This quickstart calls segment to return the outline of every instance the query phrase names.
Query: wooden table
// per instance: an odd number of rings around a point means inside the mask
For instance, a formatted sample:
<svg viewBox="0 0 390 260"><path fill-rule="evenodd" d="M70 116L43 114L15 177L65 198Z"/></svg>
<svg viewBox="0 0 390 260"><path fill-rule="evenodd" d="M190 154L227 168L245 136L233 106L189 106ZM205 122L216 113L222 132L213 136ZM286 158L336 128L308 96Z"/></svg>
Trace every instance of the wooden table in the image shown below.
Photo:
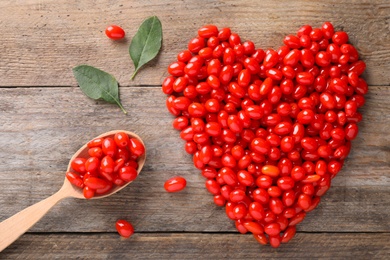
<svg viewBox="0 0 390 260"><path fill-rule="evenodd" d="M276 258L381 259L390 258L390 139L389 135L390 117L390 4L388 0L338 1L232 1L175 1L153 0L134 1L90 0L1 0L0 8L0 221L54 193L61 186L69 158L83 143L103 132L115 129L126 129L138 133L145 141L148 152L147 162L139 178L126 189L107 199L92 201L67 199L57 205L27 233L0 254L0 259L85 259L222 259ZM366 104L361 111L364 116L358 137L353 143L353 149L342 170L333 181L332 189L324 196L320 205L298 227L298 233L293 240L277 249L260 245L249 235L238 235L232 221L228 220L223 209L214 205L211 196L204 187L204 179L193 165L191 157L185 153L178 132L171 127L172 117L165 108L165 96L160 89L161 82L167 74L166 69L202 25L212 23L220 27L230 27L244 39L250 39L263 48L277 48L282 42L284 35L294 33L303 24L319 26L325 21L331 21L337 29L344 29L368 66L364 76L370 86ZM79 90L70 68L80 64L93 65L113 74L120 83L120 97L129 114L125 116L117 106L89 99ZM128 46L138 27L145 18L156 14L163 23L163 47L159 56L139 72L134 81L129 80L134 68L128 54ZM164 181L173 175L183 175L188 181L187 189L178 194L167 194L163 188ZM128 219L134 224L136 232L130 240L120 240L113 223L120 218ZM111 23L121 25L127 32L126 41L114 42L105 37L104 28Z"/></svg>

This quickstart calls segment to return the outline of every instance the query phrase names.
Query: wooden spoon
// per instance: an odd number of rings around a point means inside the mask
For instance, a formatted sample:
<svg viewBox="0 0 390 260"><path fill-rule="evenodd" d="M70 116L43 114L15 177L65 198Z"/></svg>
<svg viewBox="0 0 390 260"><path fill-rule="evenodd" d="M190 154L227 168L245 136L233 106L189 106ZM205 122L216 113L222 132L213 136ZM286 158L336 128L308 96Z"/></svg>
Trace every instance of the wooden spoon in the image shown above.
<svg viewBox="0 0 390 260"><path fill-rule="evenodd" d="M19 212L0 223L0 252L12 243L28 230L46 214L56 203L65 198L70 197L85 199L81 188L73 186L66 177L64 183L60 190L51 196ZM88 158L88 148L86 143L76 152L70 160L67 171L70 171L71 167L71 162L74 158L79 157ZM118 132L126 132L129 136L137 139L144 145L141 138L137 135L131 132L122 130L117 130L113 131L107 132L95 138L106 137L113 137ZM100 199L111 195L126 187L131 181L122 186L115 186L108 194L100 195L102 196L97 195L91 199ZM138 168L137 173L139 174L145 162L146 155L145 153L138 159Z"/></svg>

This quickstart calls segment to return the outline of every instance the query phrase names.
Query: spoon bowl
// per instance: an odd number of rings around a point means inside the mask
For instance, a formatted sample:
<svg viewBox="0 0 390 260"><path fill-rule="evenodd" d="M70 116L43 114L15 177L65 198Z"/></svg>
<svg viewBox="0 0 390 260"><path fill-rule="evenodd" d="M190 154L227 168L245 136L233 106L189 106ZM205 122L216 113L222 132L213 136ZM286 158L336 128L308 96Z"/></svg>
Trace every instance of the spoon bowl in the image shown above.
<svg viewBox="0 0 390 260"><path fill-rule="evenodd" d="M69 180L65 177L64 182L60 190L51 196L19 212L0 223L0 252L12 243L33 226L37 222L57 203L61 200L68 197L83 199L85 199L82 189L71 184ZM92 140L98 138L114 137L117 132L124 132L131 138L137 139L145 146L141 138L132 132L123 130L114 130L102 134L92 139ZM68 164L67 171L71 171L71 163L75 158L80 157L85 158L89 157L87 143L86 143L73 155ZM132 182L128 182L121 186L114 186L109 193L94 196L92 199L99 199L107 197L123 189ZM146 159L146 152L139 157L137 162L138 164L137 174L138 176L143 167Z"/></svg>
<svg viewBox="0 0 390 260"><path fill-rule="evenodd" d="M69 197L79 198L82 199L86 199L83 195L82 189L78 188L71 184L66 177L62 188L69 191ZM130 138L134 138L139 140L145 148L145 145L140 137L134 133L129 131L121 130L114 130L102 134L92 139L101 138L105 138L109 137L114 138L115 134L119 132L123 132L127 134ZM85 158L89 157L88 151L87 142L74 154L70 160L67 168L67 172L71 171L71 163L74 159L78 157ZM111 189L109 193L101 195L96 195L91 199L99 199L107 197L121 190L131 183L132 182L128 182L121 186L115 186ZM139 174L143 167L145 162L146 157L146 153L145 153L139 157L137 163L138 163L137 174Z"/></svg>

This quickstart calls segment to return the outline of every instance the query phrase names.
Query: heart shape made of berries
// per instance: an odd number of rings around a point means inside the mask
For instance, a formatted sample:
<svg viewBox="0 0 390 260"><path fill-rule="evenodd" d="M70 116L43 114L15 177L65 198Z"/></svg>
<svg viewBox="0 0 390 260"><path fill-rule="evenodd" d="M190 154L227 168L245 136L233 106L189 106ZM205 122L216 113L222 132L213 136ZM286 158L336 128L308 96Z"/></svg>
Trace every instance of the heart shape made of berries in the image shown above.
<svg viewBox="0 0 390 260"><path fill-rule="evenodd" d="M169 112L175 116L173 127L180 131L180 137L186 141L185 148L186 152L193 155L194 164L206 179L206 188L212 194L216 205L225 207L227 216L234 221L239 233L251 232L258 242L276 247L291 240L296 232L296 225L304 219L307 213L316 208L321 198L331 186L331 181L340 170L351 148L351 142L358 134L358 124L363 116L356 110L364 105L368 87L361 75L367 66L359 58L356 48L348 42L348 33L334 30L332 23L325 22L320 29L308 25L302 26L295 35L287 35L283 41L284 45L277 50L256 49L252 41L242 42L239 35L226 28L219 30L215 25L206 25L198 30L198 36L189 41L188 49L179 53L176 61L168 66L169 75L162 83L162 91L168 95L166 102Z"/></svg>

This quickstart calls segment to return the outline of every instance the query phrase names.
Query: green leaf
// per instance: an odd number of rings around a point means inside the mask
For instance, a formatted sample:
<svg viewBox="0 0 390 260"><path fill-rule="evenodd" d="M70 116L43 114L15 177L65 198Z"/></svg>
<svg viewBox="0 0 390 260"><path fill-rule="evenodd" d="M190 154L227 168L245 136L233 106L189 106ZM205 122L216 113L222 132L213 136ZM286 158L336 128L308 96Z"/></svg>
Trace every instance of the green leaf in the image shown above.
<svg viewBox="0 0 390 260"><path fill-rule="evenodd" d="M129 48L129 52L135 66L135 70L131 78L132 80L140 68L145 64L151 60L156 57L161 47L162 37L162 26L160 20L156 16L152 16L144 21L139 28L137 32L133 38Z"/></svg>
<svg viewBox="0 0 390 260"><path fill-rule="evenodd" d="M80 87L84 94L93 99L98 100L100 99L110 103L117 104L126 115L127 113L123 107L119 99L118 88L118 83L114 77L110 74L94 67L86 65L80 65L72 69L75 77Z"/></svg>

